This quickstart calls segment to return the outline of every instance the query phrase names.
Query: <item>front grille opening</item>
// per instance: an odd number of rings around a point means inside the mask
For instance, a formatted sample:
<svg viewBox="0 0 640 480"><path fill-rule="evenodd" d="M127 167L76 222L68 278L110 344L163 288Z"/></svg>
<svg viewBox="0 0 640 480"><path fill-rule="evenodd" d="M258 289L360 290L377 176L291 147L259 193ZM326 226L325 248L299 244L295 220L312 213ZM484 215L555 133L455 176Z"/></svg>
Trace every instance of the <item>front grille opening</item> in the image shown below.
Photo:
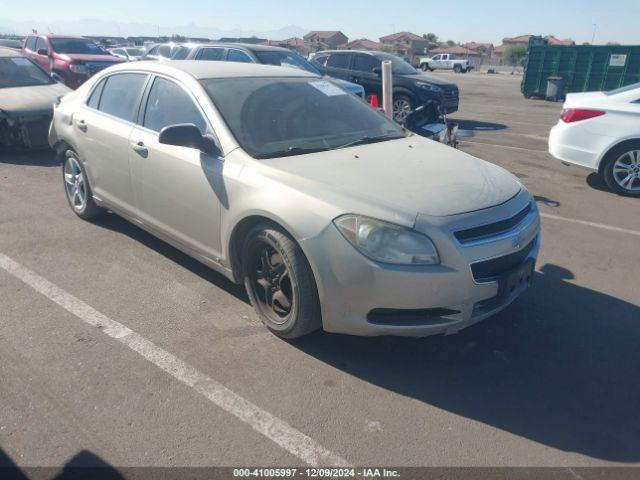
<svg viewBox="0 0 640 480"><path fill-rule="evenodd" d="M511 254L471 264L471 268L474 280L477 282L483 282L494 281L496 278L523 263L533 249L537 240L537 236L522 249Z"/></svg>
<svg viewBox="0 0 640 480"><path fill-rule="evenodd" d="M409 326L436 325L450 321L452 319L444 318L461 313L460 311L447 308L413 309L398 309L378 308L370 311L367 315L367 320L371 323L382 325Z"/></svg>
<svg viewBox="0 0 640 480"><path fill-rule="evenodd" d="M508 232L520 223L532 210L533 206L529 203L526 207L515 215L507 219L497 222L467 229L455 232L454 235L459 242L463 244L489 237L499 235Z"/></svg>

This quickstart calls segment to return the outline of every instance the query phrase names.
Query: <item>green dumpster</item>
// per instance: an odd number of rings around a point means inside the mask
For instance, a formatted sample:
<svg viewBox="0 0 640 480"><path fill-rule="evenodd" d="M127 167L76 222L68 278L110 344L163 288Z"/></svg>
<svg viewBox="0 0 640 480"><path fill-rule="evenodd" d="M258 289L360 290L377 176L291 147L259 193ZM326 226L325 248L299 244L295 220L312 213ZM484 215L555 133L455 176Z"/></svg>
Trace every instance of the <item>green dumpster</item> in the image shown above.
<svg viewBox="0 0 640 480"><path fill-rule="evenodd" d="M525 63L521 91L526 98L534 96L545 97L548 77L562 77L566 84L566 92L605 91L640 82L640 45L630 46L604 46L581 45L572 46L548 45L547 41L539 37L534 37L530 40Z"/></svg>

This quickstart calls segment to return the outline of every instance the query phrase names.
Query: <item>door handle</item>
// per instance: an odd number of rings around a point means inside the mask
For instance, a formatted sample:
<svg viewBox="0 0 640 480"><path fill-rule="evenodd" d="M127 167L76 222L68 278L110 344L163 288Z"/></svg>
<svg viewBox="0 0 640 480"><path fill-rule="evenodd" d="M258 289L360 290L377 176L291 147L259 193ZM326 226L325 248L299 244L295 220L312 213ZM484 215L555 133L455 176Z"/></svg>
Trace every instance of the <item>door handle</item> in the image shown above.
<svg viewBox="0 0 640 480"><path fill-rule="evenodd" d="M77 128L83 132L86 132L88 128L86 122L83 120L77 120L76 123Z"/></svg>
<svg viewBox="0 0 640 480"><path fill-rule="evenodd" d="M143 158L147 158L148 156L148 149L143 145L145 144L141 141L136 143L132 144L132 149Z"/></svg>

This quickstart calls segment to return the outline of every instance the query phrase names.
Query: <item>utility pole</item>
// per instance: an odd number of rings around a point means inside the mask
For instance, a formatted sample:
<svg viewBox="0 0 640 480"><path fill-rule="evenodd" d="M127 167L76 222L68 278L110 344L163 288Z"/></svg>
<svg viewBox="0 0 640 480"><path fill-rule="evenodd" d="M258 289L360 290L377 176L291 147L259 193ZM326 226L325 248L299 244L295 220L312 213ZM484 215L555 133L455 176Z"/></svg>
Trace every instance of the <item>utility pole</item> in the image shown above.
<svg viewBox="0 0 640 480"><path fill-rule="evenodd" d="M596 32L597 28L597 24L594 23L593 26L593 31L591 44L593 45L595 41Z"/></svg>

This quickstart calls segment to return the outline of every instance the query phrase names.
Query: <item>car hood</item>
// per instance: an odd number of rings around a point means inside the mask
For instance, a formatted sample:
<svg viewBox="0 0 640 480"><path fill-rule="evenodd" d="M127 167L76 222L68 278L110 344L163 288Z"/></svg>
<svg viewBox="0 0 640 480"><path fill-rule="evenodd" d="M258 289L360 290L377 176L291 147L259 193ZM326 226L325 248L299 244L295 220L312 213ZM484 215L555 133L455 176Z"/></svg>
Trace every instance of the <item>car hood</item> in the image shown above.
<svg viewBox="0 0 640 480"><path fill-rule="evenodd" d="M38 115L50 114L53 109L53 105L59 97L72 91L63 84L57 83L46 85L9 88L4 88L0 89L0 110L5 116L10 117Z"/></svg>
<svg viewBox="0 0 640 480"><path fill-rule="evenodd" d="M265 160L271 168L276 169L278 180L306 192L347 212L372 215L385 211L387 218L411 219L411 225L418 214L440 217L484 209L504 203L519 193L522 187L514 176L502 168L441 144L416 136L402 139L304 155Z"/></svg>
<svg viewBox="0 0 640 480"><path fill-rule="evenodd" d="M436 85L448 85L455 86L455 84L447 80L431 75L420 73L409 75L402 75L402 77L411 80L424 82Z"/></svg>
<svg viewBox="0 0 640 480"><path fill-rule="evenodd" d="M71 60L76 61L90 62L109 63L119 63L124 62L124 59L109 55L77 54L59 54L60 57L67 57Z"/></svg>

